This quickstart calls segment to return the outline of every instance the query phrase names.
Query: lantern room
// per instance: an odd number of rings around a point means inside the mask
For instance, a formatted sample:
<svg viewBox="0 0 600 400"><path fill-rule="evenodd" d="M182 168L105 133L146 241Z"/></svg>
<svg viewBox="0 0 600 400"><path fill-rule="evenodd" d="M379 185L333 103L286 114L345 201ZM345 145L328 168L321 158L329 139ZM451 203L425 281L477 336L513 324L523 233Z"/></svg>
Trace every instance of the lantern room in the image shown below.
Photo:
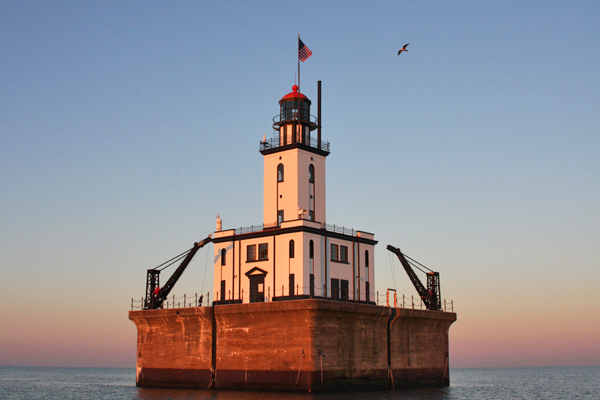
<svg viewBox="0 0 600 400"><path fill-rule="evenodd" d="M303 94L298 91L298 86L294 85L291 92L286 95L279 101L280 107L280 113L273 118L273 128L279 132L280 145L295 143L302 143L310 145L310 132L318 128L318 122L316 117L310 114L311 101Z"/></svg>

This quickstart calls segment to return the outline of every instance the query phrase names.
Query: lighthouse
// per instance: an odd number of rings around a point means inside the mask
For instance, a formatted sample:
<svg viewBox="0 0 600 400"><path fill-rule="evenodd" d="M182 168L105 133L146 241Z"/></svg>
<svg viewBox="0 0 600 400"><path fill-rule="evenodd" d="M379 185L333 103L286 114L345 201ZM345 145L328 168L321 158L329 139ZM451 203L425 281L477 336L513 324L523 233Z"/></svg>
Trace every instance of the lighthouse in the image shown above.
<svg viewBox="0 0 600 400"><path fill-rule="evenodd" d="M326 158L330 153L330 143L321 139L320 119L311 114L311 101L294 85L291 92L279 99L279 112L272 120L273 138L260 140L260 152L264 159L263 223L245 228L218 230L214 233L214 290L216 304L250 303L313 298L370 303L374 301L371 291L374 281L374 247L377 243L372 233L327 223L326 216ZM320 96L320 81L318 91Z"/></svg>
<svg viewBox="0 0 600 400"><path fill-rule="evenodd" d="M291 92L279 99L279 111L272 120L273 135L258 142L264 164L263 219L261 223L237 229L227 229L227 217L217 214L215 232L193 246L168 281L160 289L158 268L148 270L146 308L129 312L129 317L137 326L136 385L142 387L255 390L346 391L412 387L448 386L450 382L448 334L450 325L456 320L456 313L443 311L429 290L440 293L437 272L428 281L427 289L419 282L420 291L427 300L427 309L394 301L381 304L378 293L374 293L374 248L377 243L372 233L338 225L326 219L326 159L330 152L330 143L321 139L321 118L311 114L311 101L294 85ZM203 306L203 297L191 304L184 295L182 304L173 295L170 305L166 296L198 250L209 243L214 243L214 288L207 306ZM399 249L388 246L404 263L408 263ZM322 102L318 83L318 111Z"/></svg>

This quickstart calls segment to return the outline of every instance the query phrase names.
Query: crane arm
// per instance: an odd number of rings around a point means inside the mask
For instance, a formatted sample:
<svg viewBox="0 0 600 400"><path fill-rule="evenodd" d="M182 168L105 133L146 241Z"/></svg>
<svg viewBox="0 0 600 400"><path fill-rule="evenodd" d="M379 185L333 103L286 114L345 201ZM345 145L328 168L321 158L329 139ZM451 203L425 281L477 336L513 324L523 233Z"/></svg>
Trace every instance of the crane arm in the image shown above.
<svg viewBox="0 0 600 400"><path fill-rule="evenodd" d="M432 302L432 296L419 279L405 257L402 253L399 248L396 248L388 244L387 250L397 255L397 256L422 300L425 304L428 310Z"/></svg>
<svg viewBox="0 0 600 400"><path fill-rule="evenodd" d="M155 268L148 271L145 309L156 309L161 308L163 303L197 252L200 249L212 241L210 234L208 237L201 241L195 243L176 270L162 288L159 287L159 282L158 278L160 271Z"/></svg>

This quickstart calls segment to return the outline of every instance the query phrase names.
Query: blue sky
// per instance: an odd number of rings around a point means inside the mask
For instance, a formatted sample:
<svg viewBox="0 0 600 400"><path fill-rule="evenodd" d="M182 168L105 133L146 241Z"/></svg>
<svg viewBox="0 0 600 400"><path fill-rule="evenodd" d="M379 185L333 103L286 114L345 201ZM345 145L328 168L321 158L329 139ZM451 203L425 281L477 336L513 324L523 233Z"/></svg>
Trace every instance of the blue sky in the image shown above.
<svg viewBox="0 0 600 400"><path fill-rule="evenodd" d="M596 2L260 2L67 2L3 1L0 6L0 273L4 287L0 350L0 365L133 366L135 361L135 326L126 318L132 297L143 297L146 270L183 251L215 229L215 216L220 213L225 229L262 222L262 157L258 151L260 138L271 135L271 119L278 111L277 101L290 90L297 77L297 34L314 53L301 67L301 91L316 103L316 81L323 81L323 137L332 143L327 163L327 222L372 232L380 242L376 255L376 289L383 293L389 286L409 296L415 293L401 267L384 249L390 243L441 274L442 297L454 300L459 319L450 330L451 366L599 365L600 357L597 286L600 282L600 122L599 36L600 4ZM179 294L211 290L209 255L201 251L174 291ZM398 57L397 50L407 42L409 51Z"/></svg>

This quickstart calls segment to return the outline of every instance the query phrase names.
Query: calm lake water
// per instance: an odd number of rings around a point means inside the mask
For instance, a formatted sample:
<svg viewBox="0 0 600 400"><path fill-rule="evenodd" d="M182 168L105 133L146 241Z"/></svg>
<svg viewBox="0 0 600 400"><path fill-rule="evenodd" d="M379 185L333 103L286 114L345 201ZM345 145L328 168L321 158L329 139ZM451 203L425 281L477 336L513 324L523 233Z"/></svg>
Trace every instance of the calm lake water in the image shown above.
<svg viewBox="0 0 600 400"><path fill-rule="evenodd" d="M86 368L0 367L0 399L44 399L48 400L81 399L138 399L151 400L164 399L185 400L189 399L252 400L266 399L307 400L317 399L328 400L461 400L465 399L482 400L515 399L600 399L600 366L590 367L499 368L475 369L451 369L451 387L438 389L421 389L354 393L324 394L258 392L239 392L188 390L141 389L135 386L135 369Z"/></svg>

